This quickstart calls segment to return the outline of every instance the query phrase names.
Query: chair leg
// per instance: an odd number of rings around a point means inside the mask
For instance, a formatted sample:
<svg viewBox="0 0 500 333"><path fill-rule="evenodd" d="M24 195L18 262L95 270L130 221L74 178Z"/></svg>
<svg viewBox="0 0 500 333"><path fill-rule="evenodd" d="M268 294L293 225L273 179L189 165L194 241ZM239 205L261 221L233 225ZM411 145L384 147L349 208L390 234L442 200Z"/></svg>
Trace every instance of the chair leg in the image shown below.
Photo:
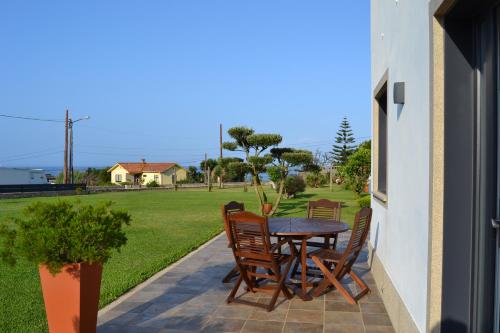
<svg viewBox="0 0 500 333"><path fill-rule="evenodd" d="M281 292L282 292L284 287L287 288L283 285L290 269L291 265L293 261L291 257L288 261L287 265L284 272L280 276L280 280L279 278L278 284L270 302L267 308L268 313L269 312L273 310L278 297L280 293ZM288 297L285 292L285 297L286 295L288 299Z"/></svg>
<svg viewBox="0 0 500 333"><path fill-rule="evenodd" d="M331 284L328 279L322 279L318 285L319 286L315 287L313 291L312 290L313 297L318 297L322 295L329 287Z"/></svg>
<svg viewBox="0 0 500 333"><path fill-rule="evenodd" d="M319 258L315 256L312 256L312 259L315 263L318 266L325 276L330 282L341 294L350 304L356 304L356 300L352 297L337 279L323 264Z"/></svg>
<svg viewBox="0 0 500 333"><path fill-rule="evenodd" d="M370 289L364 282L356 273L351 270L351 271L348 273L358 286L362 289L360 293L358 293L355 297L356 300L358 300L365 295L370 291Z"/></svg>
<svg viewBox="0 0 500 333"><path fill-rule="evenodd" d="M243 276L240 274L237 281L228 297L226 301L228 304L232 302L233 301L236 294L243 280Z"/></svg>
<svg viewBox="0 0 500 333"><path fill-rule="evenodd" d="M239 276L239 272L237 266L236 266L232 268L230 272L226 275L222 281L223 283L227 283L231 282L231 280L235 277Z"/></svg>

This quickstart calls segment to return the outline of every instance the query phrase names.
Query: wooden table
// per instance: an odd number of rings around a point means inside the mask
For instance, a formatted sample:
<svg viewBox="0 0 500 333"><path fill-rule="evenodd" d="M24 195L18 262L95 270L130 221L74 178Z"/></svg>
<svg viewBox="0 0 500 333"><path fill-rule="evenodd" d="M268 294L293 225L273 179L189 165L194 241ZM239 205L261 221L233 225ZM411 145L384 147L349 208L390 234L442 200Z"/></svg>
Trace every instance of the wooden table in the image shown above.
<svg viewBox="0 0 500 333"><path fill-rule="evenodd" d="M308 285L307 278L307 240L313 237L330 236L350 230L349 227L346 223L320 219L302 218L271 218L268 220L270 235L277 237L283 237L301 240L301 251L300 255L301 265L301 288L294 291L304 300L312 300L312 298L307 292Z"/></svg>

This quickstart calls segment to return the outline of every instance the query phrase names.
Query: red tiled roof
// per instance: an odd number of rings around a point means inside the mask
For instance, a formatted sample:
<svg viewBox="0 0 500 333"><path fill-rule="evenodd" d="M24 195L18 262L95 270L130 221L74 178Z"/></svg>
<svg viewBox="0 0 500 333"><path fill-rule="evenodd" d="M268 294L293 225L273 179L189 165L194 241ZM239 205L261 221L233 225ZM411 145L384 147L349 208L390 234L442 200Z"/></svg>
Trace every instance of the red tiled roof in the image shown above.
<svg viewBox="0 0 500 333"><path fill-rule="evenodd" d="M176 163L150 163L146 162L146 163L139 162L133 163L125 162L120 162L116 164L119 165L125 169L131 174L147 172L157 172L161 173L177 165Z"/></svg>

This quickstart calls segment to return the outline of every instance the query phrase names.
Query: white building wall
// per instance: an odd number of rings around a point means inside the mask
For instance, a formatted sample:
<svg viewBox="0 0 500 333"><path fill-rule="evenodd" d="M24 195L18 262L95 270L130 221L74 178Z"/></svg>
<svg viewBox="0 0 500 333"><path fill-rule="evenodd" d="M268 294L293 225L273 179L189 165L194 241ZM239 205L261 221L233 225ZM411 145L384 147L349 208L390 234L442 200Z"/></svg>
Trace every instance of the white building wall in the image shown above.
<svg viewBox="0 0 500 333"><path fill-rule="evenodd" d="M386 70L388 70L388 170L387 207L372 197L373 217L370 241L412 318L420 331L425 332L427 316L427 293L429 212L430 200L429 196L430 122L430 75L429 71L430 59L428 0L371 0L372 90L376 86ZM393 103L393 83L399 81L405 82L405 103L402 107Z"/></svg>
<svg viewBox="0 0 500 333"><path fill-rule="evenodd" d="M40 169L31 169L9 168L0 168L0 185L4 185L39 184L48 184L48 182L44 171Z"/></svg>

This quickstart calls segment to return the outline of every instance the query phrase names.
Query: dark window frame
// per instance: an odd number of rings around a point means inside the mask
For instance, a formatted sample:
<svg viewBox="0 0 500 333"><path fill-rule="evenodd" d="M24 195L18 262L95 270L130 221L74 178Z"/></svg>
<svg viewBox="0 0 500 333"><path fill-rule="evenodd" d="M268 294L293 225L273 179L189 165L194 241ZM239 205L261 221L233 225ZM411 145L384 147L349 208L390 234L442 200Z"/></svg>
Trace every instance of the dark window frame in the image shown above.
<svg viewBox="0 0 500 333"><path fill-rule="evenodd" d="M374 139L373 144L374 146L373 177L372 181L373 185L373 197L385 204L388 198L388 114L388 94L389 96L388 87L388 71L386 71L374 90L374 111L373 115L374 119Z"/></svg>

